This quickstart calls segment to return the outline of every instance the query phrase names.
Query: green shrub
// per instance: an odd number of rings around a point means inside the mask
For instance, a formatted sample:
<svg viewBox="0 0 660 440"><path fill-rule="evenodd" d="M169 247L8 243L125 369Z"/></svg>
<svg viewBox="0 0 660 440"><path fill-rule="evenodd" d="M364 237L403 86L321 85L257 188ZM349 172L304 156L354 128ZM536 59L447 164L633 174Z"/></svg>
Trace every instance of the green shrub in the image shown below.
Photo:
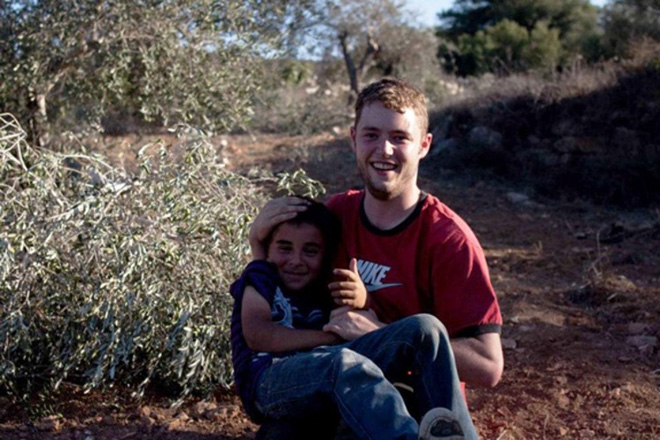
<svg viewBox="0 0 660 440"><path fill-rule="evenodd" d="M134 176L107 164L102 157L71 152L59 153L29 148L22 139L23 133L10 115L3 115L0 136L0 391L20 398L65 380L80 383L89 388L122 381L140 395L149 383L156 382L180 397L231 383L229 335L231 300L227 289L246 263L249 250L246 238L252 218L265 200L265 192L255 181L226 170L203 134L187 131L186 149L179 155L167 151L163 143L156 142L139 150L139 170ZM300 173L267 178L286 192L305 192L316 197L319 185Z"/></svg>
<svg viewBox="0 0 660 440"><path fill-rule="evenodd" d="M476 74L488 72L517 72L535 69L548 70L554 69L560 62L561 46L558 29L550 28L547 22L539 21L530 31L512 20L505 19L497 23L477 32L473 35L463 34L458 39L458 70L464 74ZM451 49L443 48L441 53L447 53Z"/></svg>

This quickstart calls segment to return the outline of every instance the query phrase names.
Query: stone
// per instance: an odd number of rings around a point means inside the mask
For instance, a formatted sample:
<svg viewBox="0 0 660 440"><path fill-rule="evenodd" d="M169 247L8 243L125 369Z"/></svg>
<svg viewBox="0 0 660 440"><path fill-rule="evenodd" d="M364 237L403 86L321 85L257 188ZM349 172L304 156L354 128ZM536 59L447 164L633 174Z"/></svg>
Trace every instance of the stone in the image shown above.
<svg viewBox="0 0 660 440"><path fill-rule="evenodd" d="M568 120L564 119L553 125L551 132L556 136L562 137L575 135L578 130L578 128L572 120Z"/></svg>
<svg viewBox="0 0 660 440"><path fill-rule="evenodd" d="M613 143L621 149L633 154L639 151L641 144L638 133L634 131L624 127L617 127L614 134Z"/></svg>
<svg viewBox="0 0 660 440"><path fill-rule="evenodd" d="M529 202L530 200L528 196L524 194L515 192L509 192L505 195L509 201L514 204L525 204Z"/></svg>
<svg viewBox="0 0 660 440"><path fill-rule="evenodd" d="M654 336L647 336L639 335L637 336L631 336L626 339L627 343L641 350L645 350L648 346L652 349L656 347L658 342L658 338Z"/></svg>
<svg viewBox="0 0 660 440"><path fill-rule="evenodd" d="M532 135L530 135L529 137L528 135L527 141L528 145L533 148L536 147L538 147L541 143L541 139L536 136Z"/></svg>
<svg viewBox="0 0 660 440"><path fill-rule="evenodd" d="M476 147L489 148L487 149L497 150L501 148L502 144L502 135L496 131L484 126L476 126L470 130L468 138L470 145Z"/></svg>
<svg viewBox="0 0 660 440"><path fill-rule="evenodd" d="M229 412L229 408L226 406L222 406L206 411L203 415L205 419L218 422L226 419L231 416Z"/></svg>
<svg viewBox="0 0 660 440"><path fill-rule="evenodd" d="M565 409L569 408L571 403L571 400L565 393L561 392L556 395L557 406L563 409Z"/></svg>
<svg viewBox="0 0 660 440"><path fill-rule="evenodd" d="M171 431L180 430L186 423L189 419L188 415L187 414L182 412L182 413L169 423L166 430Z"/></svg>
<svg viewBox="0 0 660 440"><path fill-rule="evenodd" d="M641 323L638 322L634 323L629 323L627 327L627 332L631 335L642 335L650 331L650 326L644 323Z"/></svg>
<svg viewBox="0 0 660 440"><path fill-rule="evenodd" d="M430 150L429 155L431 157L437 156L441 153L446 152L450 152L458 149L459 145L460 145L458 140L454 138L451 138L438 141L434 141Z"/></svg>
<svg viewBox="0 0 660 440"><path fill-rule="evenodd" d="M59 432L61 429L61 421L59 417L54 415L50 415L39 420L37 424L37 428L41 431L46 431Z"/></svg>
<svg viewBox="0 0 660 440"><path fill-rule="evenodd" d="M514 339L506 338L502 338L501 341L502 347L505 349L516 349L517 347L517 343Z"/></svg>
<svg viewBox="0 0 660 440"><path fill-rule="evenodd" d="M538 164L544 167L553 167L561 164L563 160L562 155L551 149L534 148L523 153L525 156L526 162L530 162L533 164Z"/></svg>
<svg viewBox="0 0 660 440"><path fill-rule="evenodd" d="M140 416L139 419L141 424L145 425L146 427L150 427L156 424L156 422L153 418L146 416Z"/></svg>
<svg viewBox="0 0 660 440"><path fill-rule="evenodd" d="M553 149L558 152L563 153L572 153L578 150L576 138L571 136L567 136L559 139L553 143Z"/></svg>
<svg viewBox="0 0 660 440"><path fill-rule="evenodd" d="M210 402L200 401L193 406L192 412L192 416L198 419L205 418L208 413L215 411L218 407L216 403Z"/></svg>

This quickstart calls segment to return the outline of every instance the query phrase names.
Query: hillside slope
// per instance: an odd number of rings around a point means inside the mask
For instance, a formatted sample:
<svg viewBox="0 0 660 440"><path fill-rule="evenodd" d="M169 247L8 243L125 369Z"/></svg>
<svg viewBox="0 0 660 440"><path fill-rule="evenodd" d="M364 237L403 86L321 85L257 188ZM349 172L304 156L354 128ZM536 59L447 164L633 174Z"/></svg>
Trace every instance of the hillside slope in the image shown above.
<svg viewBox="0 0 660 440"><path fill-rule="evenodd" d="M601 204L615 204L621 206L643 206L660 201L660 82L660 67L656 62L633 68L609 65L588 71L566 74L554 80L541 80L531 76L494 79L487 89L441 109L431 116L431 124L434 135L434 148L426 168L453 170L465 174L465 170L484 173L511 181L536 195L585 199Z"/></svg>

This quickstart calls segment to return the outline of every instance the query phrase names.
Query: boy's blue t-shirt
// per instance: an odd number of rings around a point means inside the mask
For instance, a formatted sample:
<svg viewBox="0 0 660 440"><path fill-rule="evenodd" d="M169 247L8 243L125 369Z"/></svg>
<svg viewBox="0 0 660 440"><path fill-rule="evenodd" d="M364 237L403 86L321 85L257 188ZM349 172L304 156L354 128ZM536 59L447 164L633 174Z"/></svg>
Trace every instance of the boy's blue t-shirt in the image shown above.
<svg viewBox="0 0 660 440"><path fill-rule="evenodd" d="M241 321L241 309L243 293L247 286L251 286L270 303L272 321L290 328L320 330L327 321L333 304L326 285L318 284L298 294L286 293L281 284L276 266L263 260L256 260L249 264L238 279L229 288L234 301L231 323L231 342L235 384L246 411L254 420L259 420L260 415L254 404L256 388L261 373L272 364L274 357L281 358L295 354L294 352L273 354L262 352L254 352L248 346L243 335Z"/></svg>

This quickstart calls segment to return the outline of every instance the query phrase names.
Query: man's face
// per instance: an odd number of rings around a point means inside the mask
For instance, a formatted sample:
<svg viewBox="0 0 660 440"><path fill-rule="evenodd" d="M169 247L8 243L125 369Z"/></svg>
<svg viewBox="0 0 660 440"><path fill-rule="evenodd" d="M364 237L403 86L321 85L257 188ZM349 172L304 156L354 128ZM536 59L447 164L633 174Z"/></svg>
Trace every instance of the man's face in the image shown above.
<svg viewBox="0 0 660 440"><path fill-rule="evenodd" d="M357 126L351 128L351 136L353 147L355 151L359 170L371 195L380 200L390 200L416 188L419 161L428 153L432 137L429 133L422 135L417 118L413 110L409 108L402 113L388 109L377 101L364 107Z"/></svg>

